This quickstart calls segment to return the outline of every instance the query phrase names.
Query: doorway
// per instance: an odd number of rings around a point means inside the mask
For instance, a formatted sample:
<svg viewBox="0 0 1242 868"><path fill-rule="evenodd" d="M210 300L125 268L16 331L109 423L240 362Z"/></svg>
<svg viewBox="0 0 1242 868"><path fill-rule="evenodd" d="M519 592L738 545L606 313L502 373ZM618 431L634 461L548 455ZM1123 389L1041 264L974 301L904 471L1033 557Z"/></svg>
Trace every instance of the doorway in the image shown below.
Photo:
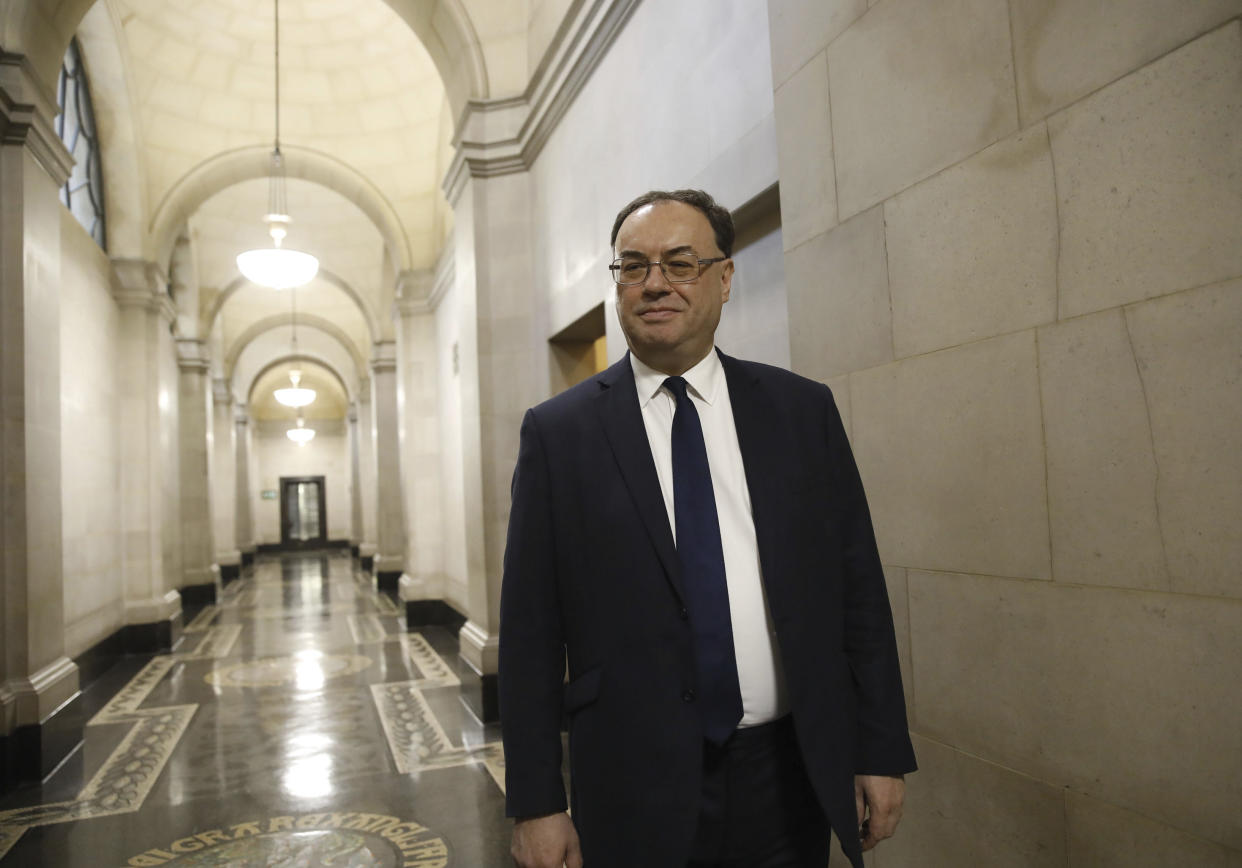
<svg viewBox="0 0 1242 868"><path fill-rule="evenodd" d="M281 500L281 544L283 548L296 549L320 547L326 544L326 516L324 476L309 476L305 477L280 477Z"/></svg>

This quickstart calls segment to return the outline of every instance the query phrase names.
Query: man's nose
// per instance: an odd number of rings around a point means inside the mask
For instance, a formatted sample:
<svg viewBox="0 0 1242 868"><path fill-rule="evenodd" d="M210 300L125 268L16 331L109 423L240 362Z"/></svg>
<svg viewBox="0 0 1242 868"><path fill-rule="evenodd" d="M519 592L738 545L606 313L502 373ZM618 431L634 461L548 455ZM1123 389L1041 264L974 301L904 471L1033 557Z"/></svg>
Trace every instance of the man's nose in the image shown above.
<svg viewBox="0 0 1242 868"><path fill-rule="evenodd" d="M671 291L671 287L666 277L660 264L653 263L649 265L647 274L644 279L642 286L645 294L664 294Z"/></svg>

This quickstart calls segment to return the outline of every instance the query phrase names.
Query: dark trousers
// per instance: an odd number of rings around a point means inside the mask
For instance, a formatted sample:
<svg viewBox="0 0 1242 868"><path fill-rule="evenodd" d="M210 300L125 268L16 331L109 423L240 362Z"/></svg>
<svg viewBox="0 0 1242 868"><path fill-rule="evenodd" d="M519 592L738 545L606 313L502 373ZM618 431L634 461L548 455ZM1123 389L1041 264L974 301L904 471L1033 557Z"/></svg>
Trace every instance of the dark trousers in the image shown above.
<svg viewBox="0 0 1242 868"><path fill-rule="evenodd" d="M771 723L737 730L723 746L705 744L703 784L699 824L688 868L826 868L829 858L830 830L804 768L790 716Z"/></svg>

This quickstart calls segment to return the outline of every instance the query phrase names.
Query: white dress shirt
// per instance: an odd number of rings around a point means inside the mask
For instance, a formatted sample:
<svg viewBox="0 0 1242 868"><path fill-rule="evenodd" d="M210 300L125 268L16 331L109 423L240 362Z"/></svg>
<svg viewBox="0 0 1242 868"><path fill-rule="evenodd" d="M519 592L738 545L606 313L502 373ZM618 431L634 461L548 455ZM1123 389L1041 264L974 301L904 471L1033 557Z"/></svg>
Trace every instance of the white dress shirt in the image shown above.
<svg viewBox="0 0 1242 868"><path fill-rule="evenodd" d="M687 391L700 417L721 533L734 642L743 708L742 727L772 721L788 712L784 678L772 621L765 597L749 492L725 375L715 350L682 375L689 385ZM640 407L674 539L676 535L672 466L671 433L677 399L662 385L668 376L650 367L630 353Z"/></svg>

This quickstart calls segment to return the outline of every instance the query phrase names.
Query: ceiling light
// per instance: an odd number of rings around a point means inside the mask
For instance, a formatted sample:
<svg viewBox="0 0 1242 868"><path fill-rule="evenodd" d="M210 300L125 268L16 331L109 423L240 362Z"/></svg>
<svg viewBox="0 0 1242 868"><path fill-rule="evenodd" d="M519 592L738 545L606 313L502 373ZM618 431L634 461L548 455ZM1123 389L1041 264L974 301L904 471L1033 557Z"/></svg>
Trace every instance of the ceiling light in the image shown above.
<svg viewBox="0 0 1242 868"><path fill-rule="evenodd" d="M277 289L287 289L303 285L315 277L319 267L318 260L310 254L282 247L291 219L288 214L285 186L285 170L280 148L279 55L279 0L274 0L275 12L275 136L269 171L269 195L268 212L265 217L273 247L249 250L238 255L236 260L239 270L249 280L257 284Z"/></svg>
<svg viewBox="0 0 1242 868"><path fill-rule="evenodd" d="M289 439L301 446L314 439L316 433L314 429L306 427L300 411L296 421L296 427L287 430L286 435Z"/></svg>
<svg viewBox="0 0 1242 868"><path fill-rule="evenodd" d="M289 376L292 386L275 390L274 395L277 401L283 405L295 408L307 406L316 399L316 390L300 387L301 371L295 369L290 371Z"/></svg>

